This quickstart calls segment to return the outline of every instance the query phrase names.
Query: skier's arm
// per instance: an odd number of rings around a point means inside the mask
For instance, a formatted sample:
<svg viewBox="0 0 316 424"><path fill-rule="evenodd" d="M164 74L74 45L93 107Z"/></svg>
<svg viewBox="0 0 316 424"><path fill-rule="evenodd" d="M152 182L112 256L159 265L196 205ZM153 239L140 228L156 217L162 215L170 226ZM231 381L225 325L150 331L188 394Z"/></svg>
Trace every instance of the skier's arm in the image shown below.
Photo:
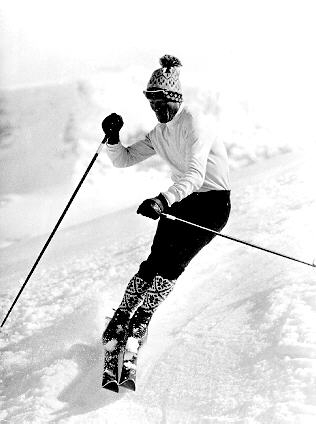
<svg viewBox="0 0 316 424"><path fill-rule="evenodd" d="M123 125L123 120L121 116L115 113L112 113L105 118L102 123L102 128L105 134L106 141L106 150L109 157L115 167L128 167L140 162L155 154L155 150L152 146L149 136L147 135L144 140L139 141L129 147L125 147L120 143L119 132Z"/></svg>
<svg viewBox="0 0 316 424"><path fill-rule="evenodd" d="M211 132L199 125L194 125L188 129L187 134L188 151L186 155L186 161L187 163L186 170L168 190L163 193L170 206L175 202L178 202L192 193L199 190L203 184L205 178L207 162L212 145L212 137Z"/></svg>
<svg viewBox="0 0 316 424"><path fill-rule="evenodd" d="M114 166L119 168L128 167L140 162L148 158L156 153L147 134L144 140L141 140L132 145L128 147L124 147L120 142L116 144L112 145L108 144L106 146L106 151Z"/></svg>

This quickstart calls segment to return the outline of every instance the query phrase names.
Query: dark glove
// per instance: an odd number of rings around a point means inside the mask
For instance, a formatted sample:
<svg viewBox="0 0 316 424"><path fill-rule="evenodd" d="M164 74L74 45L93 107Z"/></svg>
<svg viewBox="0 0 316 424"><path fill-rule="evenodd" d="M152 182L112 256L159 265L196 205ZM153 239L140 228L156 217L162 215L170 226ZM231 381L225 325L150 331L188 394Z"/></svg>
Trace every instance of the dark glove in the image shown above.
<svg viewBox="0 0 316 424"><path fill-rule="evenodd" d="M109 144L117 144L119 141L119 132L121 129L123 125L123 120L121 116L115 113L112 113L105 118L102 123L102 128L105 134L105 138L107 138L108 145Z"/></svg>
<svg viewBox="0 0 316 424"><path fill-rule="evenodd" d="M160 214L164 212L169 207L166 199L163 194L160 193L157 197L148 199L142 202L142 204L138 207L137 212L137 213L155 220L159 218Z"/></svg>

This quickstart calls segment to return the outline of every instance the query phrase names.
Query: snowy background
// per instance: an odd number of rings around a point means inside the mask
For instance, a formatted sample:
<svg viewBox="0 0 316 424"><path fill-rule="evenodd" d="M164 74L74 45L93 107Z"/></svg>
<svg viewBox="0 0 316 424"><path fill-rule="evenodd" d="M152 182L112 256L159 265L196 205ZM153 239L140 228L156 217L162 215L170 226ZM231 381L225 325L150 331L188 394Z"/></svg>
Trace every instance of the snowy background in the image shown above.
<svg viewBox="0 0 316 424"><path fill-rule="evenodd" d="M115 5L104 2L26 2L12 0L4 2L0 10L1 74L0 107L0 316L5 314L102 139L101 120L112 111L122 114L125 124L120 138L128 145L156 124L142 91L163 53L176 54L182 61L181 78L186 102L210 119L217 134L226 144L232 171L232 216L224 232L310 262L316 257L315 201L316 106L316 66L313 55L315 34L312 2L209 2L208 7L201 1L185 4L161 1L160 7L179 25L176 30L160 18L152 19L161 13L156 2L125 2ZM4 328L0 341L1 421L7 423L212 423L281 424L310 424L316 421L316 302L315 269L218 238L195 259L152 321L149 338L139 360L138 387L136 394L123 391L119 396L101 389L102 349L100 342L104 318L120 300L127 282L148 253L156 223L134 214L139 202L167 188L170 183L166 166L155 157L135 167L123 170L114 169L103 152L91 171L58 232Z"/></svg>

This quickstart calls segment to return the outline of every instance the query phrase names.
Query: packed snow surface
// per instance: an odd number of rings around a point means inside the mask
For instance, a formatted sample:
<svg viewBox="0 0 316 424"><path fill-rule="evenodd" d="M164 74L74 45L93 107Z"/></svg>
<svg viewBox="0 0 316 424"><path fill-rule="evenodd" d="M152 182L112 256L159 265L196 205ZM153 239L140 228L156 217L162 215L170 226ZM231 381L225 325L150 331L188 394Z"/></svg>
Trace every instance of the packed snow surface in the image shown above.
<svg viewBox="0 0 316 424"><path fill-rule="evenodd" d="M288 260L218 237L195 258L178 281L175 290L156 313L150 326L149 336L138 361L137 392L133 393L123 389L118 395L101 388L102 361L103 357L101 339L105 318L118 304L128 281L137 270L138 264L148 253L156 223L135 214L133 208L59 231L56 235L1 333L1 404L0 421L4 423L110 423L166 423L311 424L316 422L316 287L315 268ZM316 254L315 201L315 169L312 159L288 153L233 172L232 215L224 233L312 262ZM2 315L6 312L46 239L41 236L2 249L0 290Z"/></svg>

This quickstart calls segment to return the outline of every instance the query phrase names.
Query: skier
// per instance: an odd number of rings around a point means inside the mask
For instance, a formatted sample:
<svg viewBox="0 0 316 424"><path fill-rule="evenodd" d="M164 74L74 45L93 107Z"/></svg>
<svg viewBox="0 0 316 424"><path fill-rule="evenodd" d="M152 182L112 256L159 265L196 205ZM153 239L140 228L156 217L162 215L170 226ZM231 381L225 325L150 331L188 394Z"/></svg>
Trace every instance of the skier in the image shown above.
<svg viewBox="0 0 316 424"><path fill-rule="evenodd" d="M115 167L128 167L140 162L155 154L161 156L171 168L173 184L169 189L152 198L144 200L138 208L137 213L155 220L160 218L148 258L140 264L139 270L127 285L123 298L103 334L103 342L115 341L120 342L129 335L140 340L145 336L149 322L157 308L173 289L176 281L192 259L214 236L213 234L166 218L160 213L168 213L220 232L227 222L230 212L230 188L228 162L226 150L222 142L211 135L209 131L183 102L179 73L180 60L172 56L166 55L160 59L161 67L153 72L144 93L159 123L141 140L127 148L122 145L119 138L119 132L123 124L122 118L114 112L105 118L102 125L107 141L106 145L107 153Z"/></svg>

